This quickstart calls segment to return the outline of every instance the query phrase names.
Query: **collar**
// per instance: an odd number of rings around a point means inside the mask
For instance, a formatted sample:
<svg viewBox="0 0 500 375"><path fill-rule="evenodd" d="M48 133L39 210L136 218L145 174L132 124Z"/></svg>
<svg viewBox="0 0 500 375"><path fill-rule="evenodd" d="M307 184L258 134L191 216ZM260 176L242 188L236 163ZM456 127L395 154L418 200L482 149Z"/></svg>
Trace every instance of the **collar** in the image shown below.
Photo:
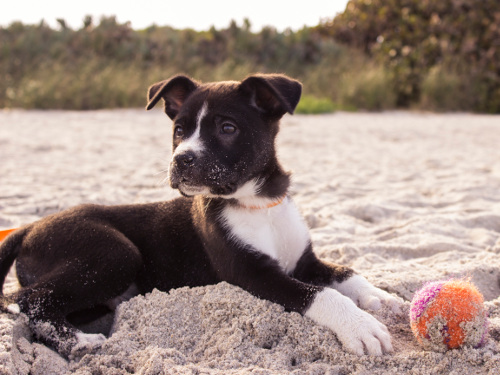
<svg viewBox="0 0 500 375"><path fill-rule="evenodd" d="M238 203L241 208L249 209L250 210L254 210L267 209L278 206L279 205L284 201L288 194L284 194L267 204L259 205L247 205L239 203Z"/></svg>

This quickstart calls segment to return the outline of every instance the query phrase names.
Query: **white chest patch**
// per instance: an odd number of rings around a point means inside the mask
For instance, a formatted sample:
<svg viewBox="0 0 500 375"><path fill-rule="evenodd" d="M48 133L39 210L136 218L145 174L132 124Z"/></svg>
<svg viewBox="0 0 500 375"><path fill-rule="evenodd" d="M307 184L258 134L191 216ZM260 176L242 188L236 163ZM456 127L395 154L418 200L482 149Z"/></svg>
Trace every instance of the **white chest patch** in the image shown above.
<svg viewBox="0 0 500 375"><path fill-rule="evenodd" d="M278 261L283 270L287 273L291 273L294 270L297 263L310 241L308 229L298 210L290 198L286 197L282 203L274 207L258 209L249 209L238 207L233 207L227 206L223 211L221 216L230 232L239 243L251 246L253 250L265 254Z"/></svg>

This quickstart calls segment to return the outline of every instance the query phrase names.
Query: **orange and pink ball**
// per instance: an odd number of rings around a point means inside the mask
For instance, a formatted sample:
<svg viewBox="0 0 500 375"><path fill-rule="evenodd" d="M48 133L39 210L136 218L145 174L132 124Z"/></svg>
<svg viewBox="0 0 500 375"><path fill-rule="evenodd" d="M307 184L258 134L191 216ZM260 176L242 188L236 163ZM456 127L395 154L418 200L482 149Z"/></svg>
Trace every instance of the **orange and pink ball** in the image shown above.
<svg viewBox="0 0 500 375"><path fill-rule="evenodd" d="M443 281L429 282L415 294L410 306L410 318L411 328L415 336L425 349L440 351L466 346L479 347L484 344L488 330L488 324L487 313L485 309L483 296L472 283L466 280L449 280Z"/></svg>

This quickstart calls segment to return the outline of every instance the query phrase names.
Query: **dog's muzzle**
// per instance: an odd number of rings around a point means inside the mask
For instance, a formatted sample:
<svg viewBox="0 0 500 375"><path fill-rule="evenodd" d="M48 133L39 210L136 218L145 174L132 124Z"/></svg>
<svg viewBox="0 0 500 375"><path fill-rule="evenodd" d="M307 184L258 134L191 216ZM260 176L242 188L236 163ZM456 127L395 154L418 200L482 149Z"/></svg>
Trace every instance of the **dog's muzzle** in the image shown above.
<svg viewBox="0 0 500 375"><path fill-rule="evenodd" d="M170 165L169 172L169 176L170 184L172 188L177 189L182 185L198 185L199 183L195 177L195 170L197 163L196 164L197 156L192 152L188 151L174 156Z"/></svg>
<svg viewBox="0 0 500 375"><path fill-rule="evenodd" d="M236 179L228 172L226 168L222 168L214 163L199 157L193 152L188 151L174 156L170 165L169 174L170 187L177 189L184 195L190 196L202 194L206 195L219 196L229 195L233 193L237 190L237 183L233 182Z"/></svg>

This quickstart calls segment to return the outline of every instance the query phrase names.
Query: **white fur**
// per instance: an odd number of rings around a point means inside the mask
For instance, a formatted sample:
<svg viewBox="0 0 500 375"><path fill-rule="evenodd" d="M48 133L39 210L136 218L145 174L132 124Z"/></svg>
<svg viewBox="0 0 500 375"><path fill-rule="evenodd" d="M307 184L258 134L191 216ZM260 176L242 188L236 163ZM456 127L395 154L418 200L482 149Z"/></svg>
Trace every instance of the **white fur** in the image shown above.
<svg viewBox="0 0 500 375"><path fill-rule="evenodd" d="M200 136L201 128L201 123L208 111L208 105L205 101L197 115L196 122L196 128L193 134L188 138L180 143L174 152L173 157L188 151L193 152L197 155L199 155L203 152L205 148L202 140Z"/></svg>
<svg viewBox="0 0 500 375"><path fill-rule="evenodd" d="M16 315L20 313L20 308L18 304L12 303L14 304L9 304L7 307L7 311L12 314L14 314Z"/></svg>
<svg viewBox="0 0 500 375"><path fill-rule="evenodd" d="M287 196L281 204L270 208L252 209L236 206L226 206L222 212L221 216L225 224L236 240L243 244L251 246L253 250L265 254L278 261L283 270L287 273L292 272L310 241L307 227L294 203Z"/></svg>
<svg viewBox="0 0 500 375"><path fill-rule="evenodd" d="M78 341L77 345L101 345L106 339L106 337L102 334L91 334L80 332L76 332L76 337Z"/></svg>
<svg viewBox="0 0 500 375"><path fill-rule="evenodd" d="M391 352L392 348L390 335L386 327L372 316L357 307L352 300L346 297L335 290L326 287L324 290L318 293L307 311L305 315L317 323L325 326L331 329L337 336L339 340L348 351L358 355L362 355L366 353L370 355L381 355L385 352Z"/></svg>
<svg viewBox="0 0 500 375"><path fill-rule="evenodd" d="M372 285L361 275L355 275L340 283L333 283L332 287L355 302L359 306L364 309L378 310L384 304L388 305L394 313L400 313L400 307L403 303L403 300L399 297L390 294Z"/></svg>
<svg viewBox="0 0 500 375"><path fill-rule="evenodd" d="M211 193L209 188L205 186L192 186L183 184L179 186L179 190L181 190L185 195L190 196L201 195L207 197L219 197L212 194Z"/></svg>
<svg viewBox="0 0 500 375"><path fill-rule="evenodd" d="M265 206L273 201L268 198L262 198L257 196L257 195L261 188L262 183L258 179L254 179L247 182L240 187L232 194L226 196L226 198L239 200L237 201L245 206L261 205Z"/></svg>

